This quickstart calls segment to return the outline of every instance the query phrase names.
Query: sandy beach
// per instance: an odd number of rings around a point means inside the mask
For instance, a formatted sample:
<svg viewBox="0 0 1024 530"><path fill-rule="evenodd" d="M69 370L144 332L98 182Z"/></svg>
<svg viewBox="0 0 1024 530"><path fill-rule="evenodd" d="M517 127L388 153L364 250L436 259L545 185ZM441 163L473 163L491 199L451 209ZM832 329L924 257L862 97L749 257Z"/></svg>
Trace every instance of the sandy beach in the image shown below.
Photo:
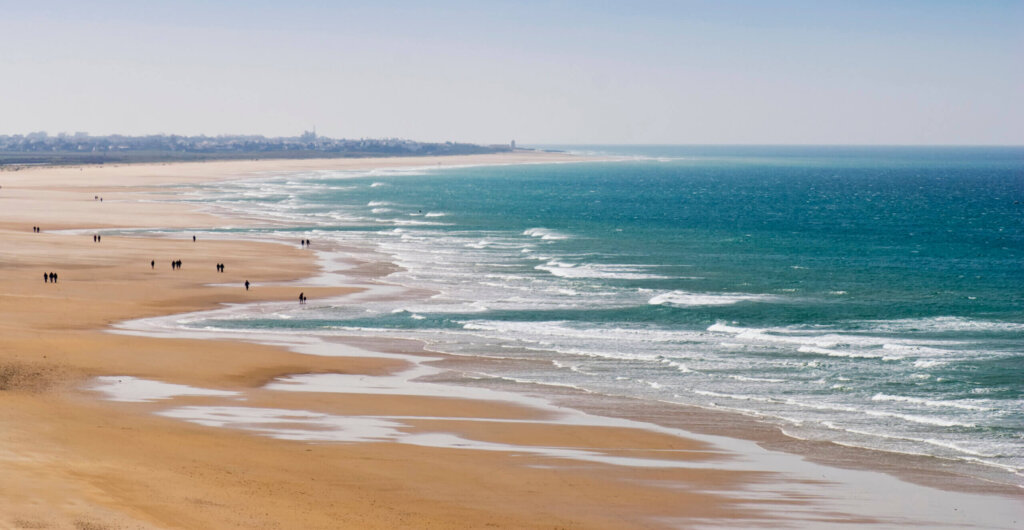
<svg viewBox="0 0 1024 530"><path fill-rule="evenodd" d="M1011 528L1014 499L1002 493L969 494L909 484L885 474L825 468L789 453L771 453L750 442L682 432L688 419L675 417L661 427L576 411L539 398L411 381L443 375L444 360L413 342L349 340L265 344L257 335L200 339L120 323L251 303L296 303L301 291L311 300L350 297L364 288L306 283L320 272L315 253L292 242L191 238L186 230L259 223L250 219L227 219L161 198L192 185L280 172L572 161L568 154L522 153L457 157L254 161L22 169L0 172L0 522L2 528L620 528L882 525L920 528L937 523ZM849 491L865 482L918 496L912 506ZM182 230L172 237L93 236L94 230L161 228ZM388 264L362 264L367 275ZM59 274L56 284L39 278L50 271Z"/></svg>

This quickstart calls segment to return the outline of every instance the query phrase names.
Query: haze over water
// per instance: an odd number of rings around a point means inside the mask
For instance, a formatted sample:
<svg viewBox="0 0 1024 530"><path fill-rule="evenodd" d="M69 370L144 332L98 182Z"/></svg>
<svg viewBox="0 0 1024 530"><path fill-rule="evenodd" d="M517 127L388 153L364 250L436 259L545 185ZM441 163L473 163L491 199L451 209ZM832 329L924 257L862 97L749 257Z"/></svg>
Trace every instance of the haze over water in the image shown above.
<svg viewBox="0 0 1024 530"><path fill-rule="evenodd" d="M383 281L432 290L432 298L352 304L316 302L274 313L240 310L236 318L193 321L189 326L415 338L442 352L503 359L502 363L473 364L475 384L508 380L579 387L595 393L639 397L653 404L680 403L753 414L777 425L793 436L972 463L971 473L1020 485L1024 457L1024 148L946 148L578 146L566 149L617 157L610 162L380 171L354 175L325 172L280 175L207 187L196 200L281 222L284 229L267 231L293 241L309 236L320 249L334 242L391 260L402 268Z"/></svg>

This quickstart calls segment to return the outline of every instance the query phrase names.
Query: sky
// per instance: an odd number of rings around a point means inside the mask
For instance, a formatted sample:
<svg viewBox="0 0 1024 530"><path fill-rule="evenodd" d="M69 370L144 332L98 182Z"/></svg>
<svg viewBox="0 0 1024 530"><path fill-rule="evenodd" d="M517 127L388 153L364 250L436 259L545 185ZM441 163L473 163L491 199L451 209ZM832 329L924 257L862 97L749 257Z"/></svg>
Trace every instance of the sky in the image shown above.
<svg viewBox="0 0 1024 530"><path fill-rule="evenodd" d="M425 141L538 144L859 144L1023 145L1024 133L1024 1L649 1L359 1L180 0L0 1L0 134L85 131L94 134L257 134L289 137L311 129L334 138L404 138Z"/></svg>

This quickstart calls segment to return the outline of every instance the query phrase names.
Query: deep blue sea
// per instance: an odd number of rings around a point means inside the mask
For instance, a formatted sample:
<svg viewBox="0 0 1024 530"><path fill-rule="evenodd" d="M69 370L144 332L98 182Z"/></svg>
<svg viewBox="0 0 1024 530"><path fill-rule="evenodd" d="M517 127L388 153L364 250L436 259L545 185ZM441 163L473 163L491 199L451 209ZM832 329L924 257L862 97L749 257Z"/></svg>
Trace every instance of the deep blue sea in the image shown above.
<svg viewBox="0 0 1024 530"><path fill-rule="evenodd" d="M202 188L195 201L273 222L274 228L242 231L294 241L309 237L322 250L344 247L356 259L385 259L401 267L380 281L429 290L428 297L368 300L357 304L316 301L279 312L197 322L195 326L410 338L425 341L430 349L466 356L500 358L487 375L526 382L577 387L593 392L742 412L775 423L795 437L973 463L1014 483L1024 479L1024 148L585 146L562 146L566 150L612 157L610 161L528 165L277 174Z"/></svg>

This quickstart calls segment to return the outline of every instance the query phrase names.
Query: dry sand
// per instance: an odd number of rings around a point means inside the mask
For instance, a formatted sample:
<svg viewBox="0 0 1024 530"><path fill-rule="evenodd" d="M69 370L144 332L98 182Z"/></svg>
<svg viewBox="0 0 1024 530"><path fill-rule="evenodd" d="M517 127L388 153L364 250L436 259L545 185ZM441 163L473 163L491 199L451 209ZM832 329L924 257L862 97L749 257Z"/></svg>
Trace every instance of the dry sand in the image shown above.
<svg viewBox="0 0 1024 530"><path fill-rule="evenodd" d="M786 479L774 475L712 467L701 469L626 466L551 457L525 451L488 451L418 446L390 441L370 443L312 443L276 439L241 430L206 427L153 414L175 407L209 405L279 408L346 416L403 416L408 433L447 433L482 442L591 451L595 454L705 463L733 458L705 442L636 428L521 422L452 421L445 418L550 420L552 411L517 404L448 397L277 392L263 388L270 380L296 373L387 375L410 367L402 358L308 356L280 347L233 341L156 338L109 333L110 325L129 319L210 309L229 302L293 301L301 290L312 300L344 295L352 289L315 287L300 283L317 272L313 253L290 244L108 236L95 244L88 232L54 234L52 230L130 227L213 227L226 221L181 205L138 201L153 186L182 185L267 172L315 169L556 161L564 155L526 154L419 159L259 161L69 168L35 168L0 175L0 528L637 528L714 522L751 527L785 507L808 507L814 500L795 496L766 504L742 493L747 486ZM180 397L144 403L111 402L90 388L97 376L121 376L237 392L237 397ZM823 520L870 522L845 514L820 514ZM43 283L41 274L57 271L59 283ZM181 271L169 268L175 258L184 261ZM216 273L215 263L226 263L226 273ZM255 286L248 292L241 285L246 278Z"/></svg>

